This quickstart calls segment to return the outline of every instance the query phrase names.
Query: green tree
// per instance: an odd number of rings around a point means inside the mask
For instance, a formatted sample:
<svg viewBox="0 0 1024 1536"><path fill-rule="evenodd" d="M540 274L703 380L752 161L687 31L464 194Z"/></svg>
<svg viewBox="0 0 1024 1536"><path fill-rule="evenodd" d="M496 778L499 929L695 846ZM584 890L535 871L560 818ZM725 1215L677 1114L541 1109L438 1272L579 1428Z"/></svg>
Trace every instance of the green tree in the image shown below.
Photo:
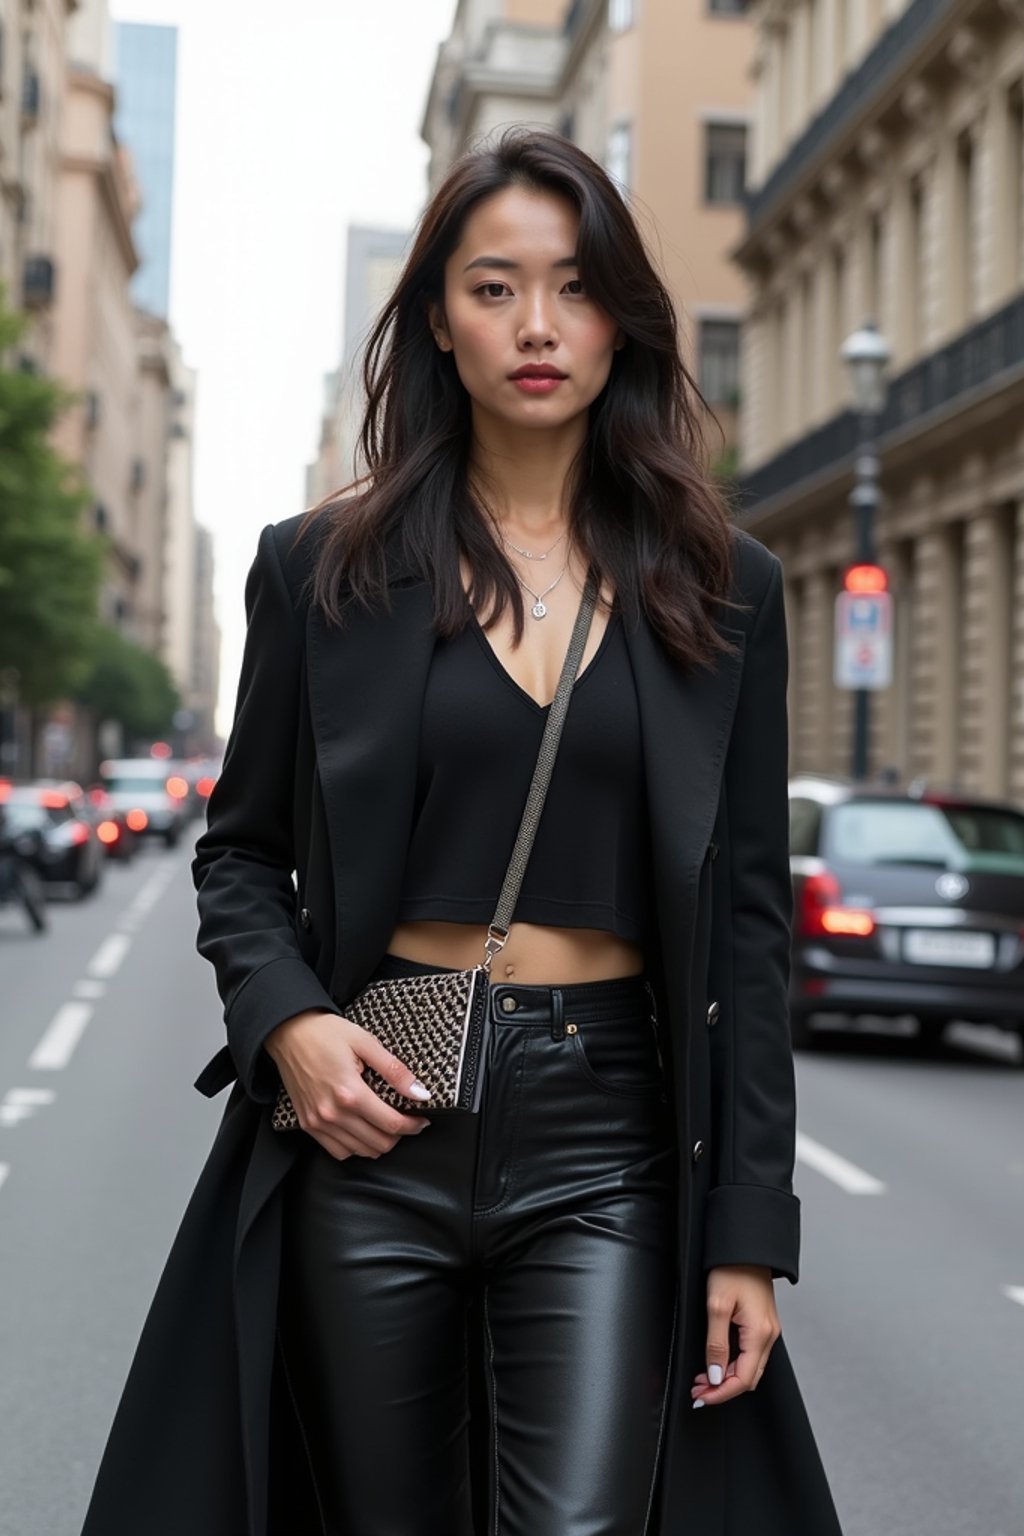
<svg viewBox="0 0 1024 1536"><path fill-rule="evenodd" d="M84 530L80 515L91 498L78 470L63 460L52 447L50 435L53 423L73 397L49 378L0 365L0 668L16 668L21 701L30 706L46 705L67 696L89 671L89 641L94 625L107 541ZM0 358L8 357L25 329L26 318L10 310L0 285Z"/></svg>
<svg viewBox="0 0 1024 1536"><path fill-rule="evenodd" d="M172 731L174 713L180 706L180 698L167 668L161 660L108 626L96 624L89 645L90 664L86 676L73 690L73 697L94 711L97 720L113 719L121 723L126 739L163 737Z"/></svg>

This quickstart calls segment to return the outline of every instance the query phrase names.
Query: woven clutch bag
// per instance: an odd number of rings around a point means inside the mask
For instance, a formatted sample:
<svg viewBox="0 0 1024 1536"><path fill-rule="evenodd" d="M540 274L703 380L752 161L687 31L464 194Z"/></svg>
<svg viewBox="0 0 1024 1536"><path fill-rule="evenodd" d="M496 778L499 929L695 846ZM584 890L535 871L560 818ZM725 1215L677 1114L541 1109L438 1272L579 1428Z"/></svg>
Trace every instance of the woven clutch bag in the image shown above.
<svg viewBox="0 0 1024 1536"><path fill-rule="evenodd" d="M343 1007L344 1016L376 1036L432 1092L430 1102L406 1098L369 1065L361 1075L385 1103L400 1110L424 1112L479 1111L488 1052L490 969L493 957L504 946L549 783L561 731L596 602L596 580L590 570L555 694L548 716L519 830L492 922L487 931L484 962L468 969L381 979L371 982ZM299 1119L283 1085L272 1112L272 1128L279 1131L299 1129Z"/></svg>

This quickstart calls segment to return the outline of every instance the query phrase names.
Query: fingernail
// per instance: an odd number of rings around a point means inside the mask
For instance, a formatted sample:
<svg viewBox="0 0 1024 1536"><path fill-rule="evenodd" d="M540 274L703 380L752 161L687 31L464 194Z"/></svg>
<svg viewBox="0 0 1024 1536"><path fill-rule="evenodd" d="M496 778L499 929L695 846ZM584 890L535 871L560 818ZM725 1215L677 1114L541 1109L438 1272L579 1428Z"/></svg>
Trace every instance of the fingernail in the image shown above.
<svg viewBox="0 0 1024 1536"><path fill-rule="evenodd" d="M417 1134L421 1133L423 1129L428 1128L432 1122L424 1118L418 1128Z"/></svg>
<svg viewBox="0 0 1024 1536"><path fill-rule="evenodd" d="M717 1386L721 1384L723 1380L723 1368L717 1364L711 1364L708 1368L708 1372L709 1380L712 1386Z"/></svg>
<svg viewBox="0 0 1024 1536"><path fill-rule="evenodd" d="M410 1086L409 1093L413 1098L420 1100L429 1100L432 1096L430 1091L421 1083L417 1080L413 1080Z"/></svg>
<svg viewBox="0 0 1024 1536"><path fill-rule="evenodd" d="M694 1401L692 1405L694 1409L701 1408L705 1405L705 1401L699 1398Z"/></svg>

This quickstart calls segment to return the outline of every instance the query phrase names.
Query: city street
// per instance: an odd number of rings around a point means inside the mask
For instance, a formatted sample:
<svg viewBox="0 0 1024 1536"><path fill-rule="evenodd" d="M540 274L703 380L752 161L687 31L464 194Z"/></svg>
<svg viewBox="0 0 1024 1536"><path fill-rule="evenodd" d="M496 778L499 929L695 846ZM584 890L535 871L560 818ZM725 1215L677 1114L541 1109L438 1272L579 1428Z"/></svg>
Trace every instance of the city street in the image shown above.
<svg viewBox="0 0 1024 1536"><path fill-rule="evenodd" d="M802 1281L776 1286L783 1327L848 1536L1024 1536L1024 1458L1020 1456L1024 1334L1024 1078L1013 1039L956 1025L942 1046L923 1052L893 1025L885 1036L830 1031L816 1051L798 1056L800 1154L795 1178L803 1213ZM212 971L194 952L195 900L188 868L195 823L176 851L148 846L131 866L111 866L95 900L51 903L51 931L35 938L14 908L0 911L0 1360L0 1536L76 1536L124 1373L166 1251L222 1110L193 1091L191 1081L223 1036Z"/></svg>

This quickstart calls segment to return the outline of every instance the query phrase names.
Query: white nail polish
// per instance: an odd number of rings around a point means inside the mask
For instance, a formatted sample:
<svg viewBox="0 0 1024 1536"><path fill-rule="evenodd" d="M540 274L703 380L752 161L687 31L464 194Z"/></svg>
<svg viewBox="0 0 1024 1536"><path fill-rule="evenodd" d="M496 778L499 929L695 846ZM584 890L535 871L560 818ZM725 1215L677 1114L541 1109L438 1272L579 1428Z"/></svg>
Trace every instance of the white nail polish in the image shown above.
<svg viewBox="0 0 1024 1536"><path fill-rule="evenodd" d="M429 1100L432 1096L429 1090L417 1080L413 1080L410 1086L409 1095L414 1098L422 1101Z"/></svg>
<svg viewBox="0 0 1024 1536"><path fill-rule="evenodd" d="M712 1386L717 1386L721 1384L723 1380L723 1368L717 1364L711 1364L708 1368L708 1372L709 1380Z"/></svg>
<svg viewBox="0 0 1024 1536"><path fill-rule="evenodd" d="M694 1409L702 1408L705 1404L705 1400L699 1398L694 1401L692 1405Z"/></svg>

